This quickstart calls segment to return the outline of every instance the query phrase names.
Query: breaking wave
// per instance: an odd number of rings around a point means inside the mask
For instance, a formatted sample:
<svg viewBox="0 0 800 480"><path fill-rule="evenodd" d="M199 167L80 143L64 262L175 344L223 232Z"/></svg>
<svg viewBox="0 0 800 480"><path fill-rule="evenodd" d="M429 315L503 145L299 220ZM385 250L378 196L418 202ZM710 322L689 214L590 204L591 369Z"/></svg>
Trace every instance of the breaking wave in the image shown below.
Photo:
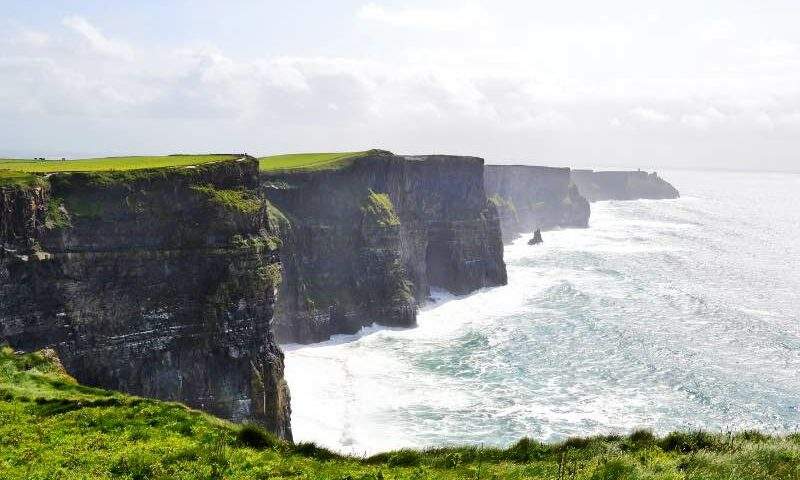
<svg viewBox="0 0 800 480"><path fill-rule="evenodd" d="M286 346L286 373L292 393L294 436L345 452L363 454L395 448L451 444L506 445L524 435L552 441L576 435L626 432L642 426L661 432L680 429L796 431L800 425L800 248L800 217L794 208L800 201L796 175L674 172L665 175L685 194L680 200L593 203L590 228L544 232L545 244L529 247L523 237L505 249L510 284L460 297L434 291L435 302L421 310L417 329L388 329L375 325L350 336L337 336L322 344Z"/></svg>

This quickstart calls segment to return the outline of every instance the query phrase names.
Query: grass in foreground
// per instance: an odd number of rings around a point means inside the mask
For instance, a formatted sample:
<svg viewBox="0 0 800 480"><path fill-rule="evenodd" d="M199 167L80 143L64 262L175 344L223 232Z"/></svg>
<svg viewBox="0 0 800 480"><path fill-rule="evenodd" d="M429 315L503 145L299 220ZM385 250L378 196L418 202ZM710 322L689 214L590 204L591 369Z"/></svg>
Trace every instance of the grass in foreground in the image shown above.
<svg viewBox="0 0 800 480"><path fill-rule="evenodd" d="M628 479L800 479L800 436L770 437L752 431L730 436L701 433L675 433L660 439L643 430L624 437L611 436L574 439L558 444L543 444L526 438L506 449L468 447L388 452L365 459L341 456L310 443L292 444L277 439L255 426L238 426L178 404L151 400L78 385L47 356L39 353L19 355L6 348L0 351L0 479L116 479L257 479L280 478L321 479L591 479L595 480Z"/></svg>
<svg viewBox="0 0 800 480"><path fill-rule="evenodd" d="M307 170L311 171L316 170L338 169L348 165L355 159L367 155L370 151L364 151L360 152L309 153L287 154L263 157L259 158L260 171L275 172L284 171Z"/></svg>

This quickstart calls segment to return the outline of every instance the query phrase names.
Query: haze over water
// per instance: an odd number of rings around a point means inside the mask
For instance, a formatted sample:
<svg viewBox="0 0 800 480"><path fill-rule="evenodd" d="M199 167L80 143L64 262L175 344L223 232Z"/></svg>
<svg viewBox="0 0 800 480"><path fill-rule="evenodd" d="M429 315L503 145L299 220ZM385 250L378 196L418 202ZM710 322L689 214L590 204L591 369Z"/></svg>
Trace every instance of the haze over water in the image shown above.
<svg viewBox="0 0 800 480"><path fill-rule="evenodd" d="M753 428L784 433L800 430L800 174L671 171L660 173L683 194L679 200L592 203L590 228L545 232L543 246L527 246L527 236L504 249L510 284L457 298L439 292L439 301L420 312L418 328L397 331L374 326L354 336L340 336L318 345L286 347L286 374L292 392L292 424L296 440L316 442L343 451L364 454L396 448L465 443L506 445L524 436L550 441L598 433L625 433L642 426L661 433L677 429L736 430Z"/></svg>

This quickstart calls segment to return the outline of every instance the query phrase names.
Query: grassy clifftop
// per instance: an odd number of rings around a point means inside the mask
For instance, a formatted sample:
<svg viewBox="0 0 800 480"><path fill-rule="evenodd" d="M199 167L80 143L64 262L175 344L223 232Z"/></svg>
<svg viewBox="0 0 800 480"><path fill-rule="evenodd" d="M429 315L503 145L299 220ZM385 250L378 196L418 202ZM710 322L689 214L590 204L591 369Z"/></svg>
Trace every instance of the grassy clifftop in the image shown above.
<svg viewBox="0 0 800 480"><path fill-rule="evenodd" d="M51 173L66 172L112 172L164 168L187 167L234 159L242 156L233 154L219 154L185 155L107 157L67 160L4 159L0 159L0 185L7 184L24 185L34 183L39 175Z"/></svg>
<svg viewBox="0 0 800 480"><path fill-rule="evenodd" d="M362 151L359 152L306 153L288 154L261 157L259 159L260 170L267 172L290 171L307 171L337 169L349 165L354 159L365 156L372 151Z"/></svg>
<svg viewBox="0 0 800 480"><path fill-rule="evenodd" d="M405 450L377 455L366 459L340 456L309 443L291 444L277 440L256 427L240 427L178 404L139 398L77 384L48 352L20 355L7 348L0 350L0 479L82 478L171 479L217 478L238 479L296 478L311 479L598 479L800 479L800 436L770 437L751 432L734 435L713 435L701 433L676 433L659 439L646 432L638 432L626 437L593 437L549 445L525 439L506 449L478 448L446 448L423 451Z"/></svg>

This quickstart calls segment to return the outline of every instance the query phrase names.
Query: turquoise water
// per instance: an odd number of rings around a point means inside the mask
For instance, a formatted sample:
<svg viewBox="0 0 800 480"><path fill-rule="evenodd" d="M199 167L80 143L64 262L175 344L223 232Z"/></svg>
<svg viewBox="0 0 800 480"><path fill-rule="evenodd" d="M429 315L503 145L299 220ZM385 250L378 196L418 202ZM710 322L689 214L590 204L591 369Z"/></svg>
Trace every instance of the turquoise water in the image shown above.
<svg viewBox="0 0 800 480"><path fill-rule="evenodd" d="M679 200L592 203L590 228L544 232L544 245L528 246L524 237L505 249L510 284L458 298L437 291L438 301L421 312L417 329L397 330L373 326L354 336L341 336L320 345L286 347L286 372L292 394L294 435L298 440L311 440L342 451L364 454L393 448L466 443L505 445L525 435L552 441L575 435L624 432L643 426L659 432L690 428L723 431L750 428L782 432L800 429L800 175L678 171L661 173L683 193Z"/></svg>

